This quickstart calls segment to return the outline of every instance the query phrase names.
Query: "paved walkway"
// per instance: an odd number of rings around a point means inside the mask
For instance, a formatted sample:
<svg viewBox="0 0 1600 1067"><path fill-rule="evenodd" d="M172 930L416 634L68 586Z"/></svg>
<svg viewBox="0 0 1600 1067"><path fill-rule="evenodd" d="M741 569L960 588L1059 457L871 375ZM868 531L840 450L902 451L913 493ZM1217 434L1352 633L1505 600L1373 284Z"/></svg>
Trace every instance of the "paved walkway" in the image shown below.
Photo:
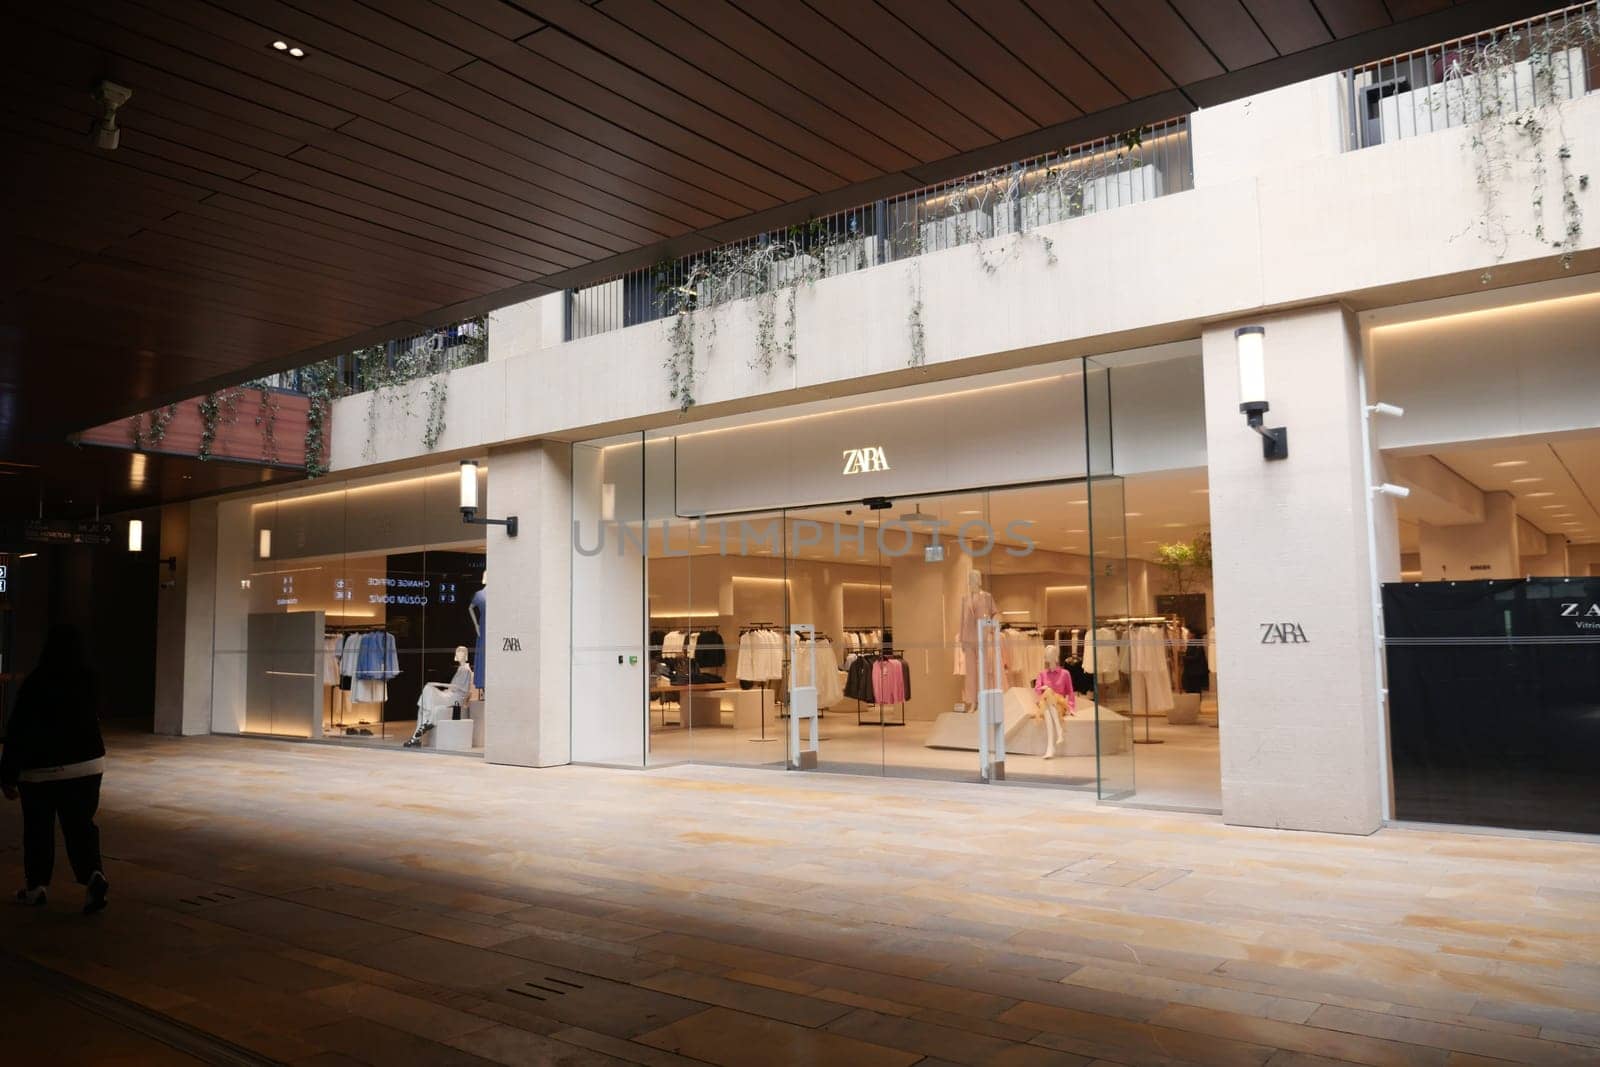
<svg viewBox="0 0 1600 1067"><path fill-rule="evenodd" d="M1048 790L698 768L644 774L580 768L529 771L449 757L231 739L115 738L102 815L114 906L98 919L76 915L77 891L61 883L49 911L0 910L0 948L263 1057L295 1063L776 1064L1374 1064L1593 1063L1600 1059L1600 844L1400 831L1361 839L1225 827L1211 817L1098 808L1080 796ZM18 817L8 808L0 864L15 872Z"/></svg>

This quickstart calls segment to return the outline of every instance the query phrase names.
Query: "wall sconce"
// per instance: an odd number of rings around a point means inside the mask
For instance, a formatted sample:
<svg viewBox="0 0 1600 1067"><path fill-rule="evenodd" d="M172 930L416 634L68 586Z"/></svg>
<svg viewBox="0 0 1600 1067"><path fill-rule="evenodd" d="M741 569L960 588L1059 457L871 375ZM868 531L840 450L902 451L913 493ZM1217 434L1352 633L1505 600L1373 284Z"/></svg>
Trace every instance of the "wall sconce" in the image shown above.
<svg viewBox="0 0 1600 1067"><path fill-rule="evenodd" d="M1259 326L1246 326L1235 330L1241 412L1246 414L1248 427L1263 437L1263 459L1280 460L1288 457L1287 429L1283 427L1273 428L1264 427L1264 415L1269 408L1266 395L1264 342L1266 328Z"/></svg>
<svg viewBox="0 0 1600 1067"><path fill-rule="evenodd" d="M258 534L258 558L265 560L271 558L272 538L272 532L270 528L262 528Z"/></svg>
<svg viewBox="0 0 1600 1067"><path fill-rule="evenodd" d="M509 516L503 519L478 518L476 514L479 505L478 496L478 462L471 460L463 460L460 464L460 490L459 505L464 523L479 525L504 525L508 537L516 538L518 531L518 521L516 516Z"/></svg>
<svg viewBox="0 0 1600 1067"><path fill-rule="evenodd" d="M141 519L129 519L127 530L127 548L130 553L137 553L142 551L143 545L142 540L143 524Z"/></svg>

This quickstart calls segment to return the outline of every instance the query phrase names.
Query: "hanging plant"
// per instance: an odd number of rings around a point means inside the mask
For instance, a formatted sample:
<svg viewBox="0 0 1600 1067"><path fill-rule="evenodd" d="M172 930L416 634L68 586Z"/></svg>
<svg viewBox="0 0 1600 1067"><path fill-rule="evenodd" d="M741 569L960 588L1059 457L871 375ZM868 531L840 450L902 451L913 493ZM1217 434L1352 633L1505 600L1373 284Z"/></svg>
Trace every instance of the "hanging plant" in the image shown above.
<svg viewBox="0 0 1600 1067"><path fill-rule="evenodd" d="M233 388L226 390L207 393L197 403L201 424L199 444L197 458L206 462L212 457L216 438L221 427L237 422L237 402L244 394L244 388Z"/></svg>
<svg viewBox="0 0 1600 1067"><path fill-rule="evenodd" d="M908 316L908 323L910 342L910 356L909 365L913 367L923 367L926 362L926 339L923 318L923 304L920 265L914 261L911 274L911 284L910 288L911 304Z"/></svg>
<svg viewBox="0 0 1600 1067"><path fill-rule="evenodd" d="M266 463L277 464L280 458L275 435L276 422L279 411L279 405L274 392L263 382L257 384L258 394L258 405L254 421L260 433L262 445L261 457Z"/></svg>
<svg viewBox="0 0 1600 1067"><path fill-rule="evenodd" d="M385 412L408 420L414 417L415 383L427 379L427 385L421 391L426 404L421 435L423 451L434 451L445 433L450 370L482 361L486 357L488 340L487 315L479 315L450 330L437 330L398 344L392 354L387 346L375 346L353 353L361 384L367 388L367 436L363 454L369 461L377 459L376 433Z"/></svg>
<svg viewBox="0 0 1600 1067"><path fill-rule="evenodd" d="M345 393L336 361L328 360L303 368L301 372L302 389L308 400L307 423L304 440L305 446L305 467L308 478L318 478L328 471L328 439L327 434L333 400Z"/></svg>
<svg viewBox="0 0 1600 1067"><path fill-rule="evenodd" d="M174 403L165 407L134 416L130 420L130 435L134 449L142 451L159 447L165 438L168 427L177 414L178 404Z"/></svg>
<svg viewBox="0 0 1600 1067"><path fill-rule="evenodd" d="M1461 124L1471 118L1472 131L1468 142L1483 211L1470 227L1491 250L1495 265L1507 255L1514 223L1501 204L1501 183L1525 157L1530 165L1528 229L1534 240L1560 253L1561 268L1569 270L1583 233L1583 207L1579 196L1589 188L1589 175L1574 172L1561 106L1564 88L1571 96L1572 67L1585 64L1585 57L1600 41L1600 13L1593 7L1567 12L1561 21L1507 31L1446 53L1440 86L1427 97L1432 110L1444 109L1444 125ZM1554 235L1549 231L1546 198L1550 186L1549 139L1554 135L1560 206L1559 224ZM1517 92L1518 66L1526 61L1532 82L1532 93ZM1493 267L1480 275L1485 284L1492 279Z"/></svg>

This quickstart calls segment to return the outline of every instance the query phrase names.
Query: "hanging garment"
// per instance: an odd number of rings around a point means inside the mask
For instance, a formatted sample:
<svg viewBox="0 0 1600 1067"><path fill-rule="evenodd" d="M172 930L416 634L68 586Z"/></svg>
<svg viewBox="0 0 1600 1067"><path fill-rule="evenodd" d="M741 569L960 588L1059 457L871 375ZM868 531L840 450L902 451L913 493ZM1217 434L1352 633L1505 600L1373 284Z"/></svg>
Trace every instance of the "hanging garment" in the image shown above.
<svg viewBox="0 0 1600 1067"><path fill-rule="evenodd" d="M1093 672L1102 683L1108 684L1116 681L1121 673L1117 633L1109 628L1102 627L1094 631L1094 640L1091 646L1093 654ZM1086 652L1085 661L1090 659Z"/></svg>
<svg viewBox="0 0 1600 1067"><path fill-rule="evenodd" d="M1217 668L1217 656L1214 629L1205 637L1205 643L1207 664L1209 672L1213 674L1218 673Z"/></svg>
<svg viewBox="0 0 1600 1067"><path fill-rule="evenodd" d="M487 598L486 589L480 587L473 595L469 604L469 612L476 624L477 634L473 659L474 683L480 689L485 687L486 673L487 619L486 614Z"/></svg>
<svg viewBox="0 0 1600 1067"><path fill-rule="evenodd" d="M340 682L340 675L339 654L342 648L343 642L342 636L338 634L325 634L321 653L323 665L323 686L338 686Z"/></svg>
<svg viewBox="0 0 1600 1067"><path fill-rule="evenodd" d="M903 703L909 699L909 668L904 660L894 657L881 657L872 667L872 684L875 704L890 705Z"/></svg>
<svg viewBox="0 0 1600 1067"><path fill-rule="evenodd" d="M1158 715L1170 711L1174 706L1171 682L1171 672L1166 653L1165 628L1146 625L1130 630L1129 671L1133 708L1136 713Z"/></svg>
<svg viewBox="0 0 1600 1067"><path fill-rule="evenodd" d="M351 691L357 662L361 634L355 633L349 633L344 636L340 644L339 663L340 680L339 685L342 691Z"/></svg>
<svg viewBox="0 0 1600 1067"><path fill-rule="evenodd" d="M1181 682L1183 691L1187 693L1204 693L1209 685L1209 670L1204 642L1191 641L1184 650Z"/></svg>
<svg viewBox="0 0 1600 1067"><path fill-rule="evenodd" d="M698 665L707 669L719 669L725 666L727 660L725 644L720 632L714 629L701 631L697 635L696 650L694 654Z"/></svg>
<svg viewBox="0 0 1600 1067"><path fill-rule="evenodd" d="M844 692L845 697L869 703L876 703L876 694L873 681L873 668L880 657L864 654L857 656L849 667Z"/></svg>
<svg viewBox="0 0 1600 1067"><path fill-rule="evenodd" d="M980 590L967 594L962 601L958 631L958 638L963 643L976 643L978 636L978 623L980 619L993 618L997 615L996 603L992 594L985 590Z"/></svg>

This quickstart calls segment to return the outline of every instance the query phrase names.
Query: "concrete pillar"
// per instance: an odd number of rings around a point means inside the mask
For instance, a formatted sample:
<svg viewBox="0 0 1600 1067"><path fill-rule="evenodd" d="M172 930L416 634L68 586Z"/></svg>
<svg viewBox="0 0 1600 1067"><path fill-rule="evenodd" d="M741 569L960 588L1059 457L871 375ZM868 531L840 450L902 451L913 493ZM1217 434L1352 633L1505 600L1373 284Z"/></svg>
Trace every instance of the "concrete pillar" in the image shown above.
<svg viewBox="0 0 1600 1067"><path fill-rule="evenodd" d="M1514 497L1506 492L1483 493L1483 519L1481 523L1441 526L1424 523L1420 524L1420 561L1423 580L1447 580L1508 579L1520 577L1517 522Z"/></svg>
<svg viewBox="0 0 1600 1067"><path fill-rule="evenodd" d="M558 442L532 442L491 450L487 465L493 518L519 517L519 535L511 539L500 526L487 528L487 591L485 758L490 762L536 767L560 765L570 762L571 704L571 445Z"/></svg>
<svg viewBox="0 0 1600 1067"><path fill-rule="evenodd" d="M181 736L210 733L216 543L216 506L214 500L168 505L161 510L159 541L161 557L175 557L177 569L159 568L160 585L157 605L154 733Z"/></svg>
<svg viewBox="0 0 1600 1067"><path fill-rule="evenodd" d="M1220 710L1224 821L1234 824L1366 834L1381 825L1383 719L1374 635L1373 553L1369 548L1369 509L1377 509L1381 530L1394 531L1395 517L1386 497L1373 502L1363 467L1363 417L1359 387L1361 344L1355 317L1343 307L1326 306L1214 325L1203 333L1203 346ZM1289 428L1290 457L1281 461L1263 460L1261 439L1248 429L1240 412L1234 328L1246 324L1266 326L1268 425ZM1380 580L1397 579L1398 549L1387 534L1378 547ZM1383 478L1381 457L1373 456L1375 482Z"/></svg>

